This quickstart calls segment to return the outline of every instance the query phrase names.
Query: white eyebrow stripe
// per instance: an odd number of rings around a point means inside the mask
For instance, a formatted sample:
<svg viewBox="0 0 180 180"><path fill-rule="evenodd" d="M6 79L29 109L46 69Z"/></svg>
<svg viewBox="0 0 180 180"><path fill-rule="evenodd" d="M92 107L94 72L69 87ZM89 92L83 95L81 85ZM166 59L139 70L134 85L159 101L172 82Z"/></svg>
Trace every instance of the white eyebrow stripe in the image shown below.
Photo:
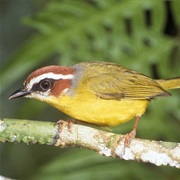
<svg viewBox="0 0 180 180"><path fill-rule="evenodd" d="M74 75L70 74L66 75L59 74L55 74L51 72L50 73L46 73L38 76L30 80L30 81L27 85L28 90L31 90L32 86L37 83L38 83L42 80L46 78L55 79L55 80L62 79L73 79Z"/></svg>

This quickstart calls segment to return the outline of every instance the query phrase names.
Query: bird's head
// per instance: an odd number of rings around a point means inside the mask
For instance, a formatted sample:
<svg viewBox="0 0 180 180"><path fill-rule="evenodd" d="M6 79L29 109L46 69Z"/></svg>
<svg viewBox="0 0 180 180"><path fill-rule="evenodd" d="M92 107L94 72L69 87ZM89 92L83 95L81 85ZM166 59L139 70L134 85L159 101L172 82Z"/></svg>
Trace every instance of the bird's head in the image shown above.
<svg viewBox="0 0 180 180"><path fill-rule="evenodd" d="M14 92L9 98L10 99L18 98L19 97L23 97L34 98L43 101L47 101L47 102L53 97L59 97L62 95L70 93L70 89L72 89L74 77L76 72L76 69L72 67L68 67L58 66L52 65L54 66L47 66L39 69L31 73L27 78L24 83L24 87Z"/></svg>

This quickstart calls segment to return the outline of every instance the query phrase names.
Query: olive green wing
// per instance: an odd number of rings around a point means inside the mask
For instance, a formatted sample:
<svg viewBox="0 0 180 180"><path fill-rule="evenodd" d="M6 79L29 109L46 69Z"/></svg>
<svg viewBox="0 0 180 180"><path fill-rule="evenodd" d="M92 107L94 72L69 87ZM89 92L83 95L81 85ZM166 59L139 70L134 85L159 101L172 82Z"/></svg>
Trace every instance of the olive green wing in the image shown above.
<svg viewBox="0 0 180 180"><path fill-rule="evenodd" d="M171 95L163 89L159 84L152 79L148 77L137 72L125 69L121 69L119 72L117 68L114 72L113 67L112 69L108 69L109 72L104 71L106 72L101 71L101 73L96 72L90 77L89 77L87 81L88 89L99 97L103 99L119 99L117 100L124 99L151 99L157 96L166 96Z"/></svg>

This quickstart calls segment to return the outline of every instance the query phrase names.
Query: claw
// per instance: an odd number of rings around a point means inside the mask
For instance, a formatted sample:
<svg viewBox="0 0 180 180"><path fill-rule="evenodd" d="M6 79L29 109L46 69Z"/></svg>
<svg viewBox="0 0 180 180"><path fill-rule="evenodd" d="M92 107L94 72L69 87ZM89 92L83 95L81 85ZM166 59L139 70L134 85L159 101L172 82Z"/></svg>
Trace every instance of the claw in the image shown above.
<svg viewBox="0 0 180 180"><path fill-rule="evenodd" d="M75 122L76 124L76 120L72 119L74 120L66 120L68 121L60 120L58 121L57 124L59 127L59 132L61 133L64 127L67 126L68 127L68 131L71 132L72 132L72 126Z"/></svg>
<svg viewBox="0 0 180 180"><path fill-rule="evenodd" d="M124 148L129 147L130 144L132 139L134 139L136 135L136 131L134 129L129 133L125 134L123 137L119 138L118 143L119 145L120 141L124 140Z"/></svg>

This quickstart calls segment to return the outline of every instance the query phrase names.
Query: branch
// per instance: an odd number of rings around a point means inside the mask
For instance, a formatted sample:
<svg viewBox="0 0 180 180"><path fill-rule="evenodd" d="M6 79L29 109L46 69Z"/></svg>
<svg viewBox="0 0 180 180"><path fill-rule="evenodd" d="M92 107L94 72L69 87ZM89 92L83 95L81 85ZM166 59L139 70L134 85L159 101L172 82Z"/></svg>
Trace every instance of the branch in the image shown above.
<svg viewBox="0 0 180 180"><path fill-rule="evenodd" d="M59 127L62 125L51 122L33 121L25 120L9 119L0 120L0 142L11 142L31 144L44 144L57 146L63 148L68 146L77 147L81 147L93 150L97 152L102 155L109 157L114 157L126 160L133 160L152 163L158 166L163 165L168 165L173 167L180 168L180 143L176 143L168 142L144 140L135 138L131 142L129 146L124 149L124 140L117 143L118 139L124 136L116 134L96 129L86 126L76 124L72 124L70 131L68 128L68 123L64 123L65 126ZM62 130L60 133L60 128Z"/></svg>

